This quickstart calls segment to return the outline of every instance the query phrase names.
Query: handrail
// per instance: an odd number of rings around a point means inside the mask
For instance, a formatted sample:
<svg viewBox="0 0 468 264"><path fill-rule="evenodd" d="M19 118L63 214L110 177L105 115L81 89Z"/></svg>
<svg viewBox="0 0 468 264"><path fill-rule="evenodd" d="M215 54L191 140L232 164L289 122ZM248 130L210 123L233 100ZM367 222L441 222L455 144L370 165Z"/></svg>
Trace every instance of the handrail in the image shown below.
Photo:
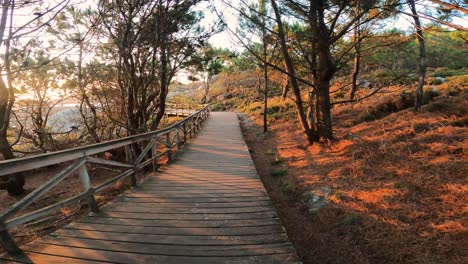
<svg viewBox="0 0 468 264"><path fill-rule="evenodd" d="M170 126L163 129L117 139L85 146L77 147L70 149L41 154L9 160L0 161L0 177L11 174L47 166L73 160L82 157L90 156L96 154L141 141L152 137L156 135L163 135L171 131L176 127L197 115L201 112L207 110L207 105L205 107L180 121Z"/></svg>
<svg viewBox="0 0 468 264"><path fill-rule="evenodd" d="M157 158L166 155L171 161L173 149L182 145L198 130L209 115L208 105L204 107L180 121L166 128L146 133L75 148L5 161L0 161L0 177L14 173L22 172L64 162L75 161L70 165L29 194L0 214L0 245L12 254L20 252L10 235L8 229L33 220L50 213L58 210L66 205L86 198L92 211L99 211L94 194L108 187L115 182L129 176L132 186L136 186L136 172L152 163L154 172L157 168ZM20 216L14 217L19 211L27 207L75 171L78 171L84 191L77 195ZM91 186L86 163L94 163L126 168L125 171L97 186ZM133 158L127 163L94 157L93 155L144 141L146 145L138 156ZM161 143L166 148L158 154L156 146ZM190 104L188 111L180 113L186 115L191 113ZM163 135L163 139L158 139Z"/></svg>

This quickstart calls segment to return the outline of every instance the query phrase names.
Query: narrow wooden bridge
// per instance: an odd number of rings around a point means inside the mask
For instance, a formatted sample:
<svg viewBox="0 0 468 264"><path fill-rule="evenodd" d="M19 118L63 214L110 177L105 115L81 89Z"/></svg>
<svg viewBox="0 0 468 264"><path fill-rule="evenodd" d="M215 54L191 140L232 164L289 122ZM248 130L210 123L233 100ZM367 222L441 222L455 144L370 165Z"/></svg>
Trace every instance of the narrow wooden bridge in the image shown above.
<svg viewBox="0 0 468 264"><path fill-rule="evenodd" d="M176 161L148 175L143 183L122 194L118 198L86 216L46 236L22 246L20 254L0 256L0 262L43 263L225 263L297 263L298 259L270 200L258 176L242 135L236 114L232 113L212 113L201 130L177 155Z"/></svg>

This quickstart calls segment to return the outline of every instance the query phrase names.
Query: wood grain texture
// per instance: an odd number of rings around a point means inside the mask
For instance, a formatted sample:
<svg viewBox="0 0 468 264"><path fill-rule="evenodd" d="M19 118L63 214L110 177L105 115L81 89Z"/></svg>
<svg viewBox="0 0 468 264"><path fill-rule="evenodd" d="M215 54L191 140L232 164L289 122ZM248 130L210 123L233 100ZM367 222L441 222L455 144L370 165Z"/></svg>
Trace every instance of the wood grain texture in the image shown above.
<svg viewBox="0 0 468 264"><path fill-rule="evenodd" d="M176 158L174 163L153 174L149 175L141 185L128 191L101 208L101 212L90 214L49 235L36 240L22 247L24 254L20 256L1 256L0 262L13 263L17 261L23 263L210 263L298 263L298 259L280 221L258 176L240 130L237 117L234 113L212 113L211 117L199 133Z"/></svg>

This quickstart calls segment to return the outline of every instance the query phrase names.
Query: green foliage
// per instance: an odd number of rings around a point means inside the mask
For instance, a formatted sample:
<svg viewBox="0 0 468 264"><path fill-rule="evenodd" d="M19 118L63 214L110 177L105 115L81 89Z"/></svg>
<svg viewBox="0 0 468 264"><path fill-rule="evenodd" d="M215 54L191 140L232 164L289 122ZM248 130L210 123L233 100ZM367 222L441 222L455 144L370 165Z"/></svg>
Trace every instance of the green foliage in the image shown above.
<svg viewBox="0 0 468 264"><path fill-rule="evenodd" d="M461 91L466 90L468 87L468 75L463 75L461 76L457 76L447 77L447 78L446 82L438 86L439 92L441 94L453 96L455 96L459 95Z"/></svg>
<svg viewBox="0 0 468 264"><path fill-rule="evenodd" d="M434 69L434 70L431 75L435 77L446 77L462 75L468 75L468 67L466 67L458 69L453 69L446 67L441 67Z"/></svg>
<svg viewBox="0 0 468 264"><path fill-rule="evenodd" d="M362 218L358 215L350 215L348 216L341 222L345 225L353 225L358 223L362 221Z"/></svg>
<svg viewBox="0 0 468 264"><path fill-rule="evenodd" d="M442 80L438 78L435 78L431 77L433 78L428 78L428 84L433 85L439 85L443 83L443 80Z"/></svg>
<svg viewBox="0 0 468 264"><path fill-rule="evenodd" d="M275 166L281 164L283 162L283 158L281 156L277 155L275 155L275 160L271 162L271 165Z"/></svg>
<svg viewBox="0 0 468 264"><path fill-rule="evenodd" d="M271 176L274 177L281 177L286 175L287 173L287 169L278 169L280 170L276 170L271 173Z"/></svg>
<svg viewBox="0 0 468 264"><path fill-rule="evenodd" d="M286 180L283 184L282 188L283 192L288 193L294 193L296 191L296 187L293 181L289 180Z"/></svg>

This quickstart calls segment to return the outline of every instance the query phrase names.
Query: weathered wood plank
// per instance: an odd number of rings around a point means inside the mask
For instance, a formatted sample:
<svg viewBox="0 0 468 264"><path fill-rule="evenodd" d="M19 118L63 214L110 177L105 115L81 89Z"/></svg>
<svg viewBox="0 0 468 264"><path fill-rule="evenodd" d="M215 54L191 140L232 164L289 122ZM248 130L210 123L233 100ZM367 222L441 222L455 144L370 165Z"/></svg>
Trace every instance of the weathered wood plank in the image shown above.
<svg viewBox="0 0 468 264"><path fill-rule="evenodd" d="M174 220L213 220L240 220L257 219L261 219L276 218L277 216L272 208L271 211L265 212L252 213L232 214L177 214L145 213L133 213L113 211L106 210L104 215L101 216L116 218L141 219Z"/></svg>
<svg viewBox="0 0 468 264"><path fill-rule="evenodd" d="M198 185L190 184L183 185L179 184L155 184L157 185L149 184L145 184L142 188L150 189L153 191L165 191L163 190L172 191L182 191L190 189L191 190L264 190L264 186L259 184L251 185L235 185L213 184L196 184Z"/></svg>
<svg viewBox="0 0 468 264"><path fill-rule="evenodd" d="M173 202L170 203L170 208L194 208L192 207L201 208L242 208L251 207L266 206L270 206L273 204L267 200L258 200L260 201L237 202L233 202L227 203L223 202L219 203L214 203L192 202L187 202L183 203ZM116 202L124 206L143 207L149 207L153 208L155 207L153 202L144 202L146 201L132 202L127 199L120 199ZM167 208L162 206L164 205L160 205L156 208Z"/></svg>
<svg viewBox="0 0 468 264"><path fill-rule="evenodd" d="M77 230L99 231L106 232L126 233L143 234L168 235L185 235L190 236L197 235L204 236L241 235L259 235L284 233L284 230L280 224L263 226L243 227L238 227L202 228L176 227L178 226L168 227L137 226L125 225L114 225L90 223L82 223L76 222L65 227L64 229Z"/></svg>
<svg viewBox="0 0 468 264"><path fill-rule="evenodd" d="M85 223L97 223L113 225L124 225L143 226L166 227L195 228L212 228L233 227L237 227L262 226L280 224L279 218L257 219L231 220L212 220L208 221L202 220L169 220L147 219L121 218L95 217L84 217L76 222Z"/></svg>
<svg viewBox="0 0 468 264"><path fill-rule="evenodd" d="M154 198L176 199L183 198L187 199L196 198L241 198L248 197L253 198L254 201L258 197L266 197L266 194L258 192L254 193L216 193L212 194L208 193L200 193L196 194L184 193L185 192L165 195L159 195L156 193L147 193L130 191L125 195L128 197L152 198Z"/></svg>
<svg viewBox="0 0 468 264"><path fill-rule="evenodd" d="M284 233L280 234L250 235L234 236L236 235L228 236L205 236L195 235L191 236L181 235L158 235L148 234L144 235L131 233L122 234L122 233L81 230L61 229L53 233L52 236L84 238L99 240L103 240L120 241L138 243L160 244L173 245L250 245L274 243L287 242L287 237Z"/></svg>
<svg viewBox="0 0 468 264"><path fill-rule="evenodd" d="M193 198L187 197L183 198L183 197L176 198L172 197L173 198L159 197L138 197L137 195L131 196L127 196L120 198L126 201L138 202L157 203L183 203L188 202L188 203L192 202L201 203L223 203L246 202L263 201L267 201L270 199L266 196L252 197L191 197Z"/></svg>
<svg viewBox="0 0 468 264"><path fill-rule="evenodd" d="M25 263L32 264L36 263L71 264L71 263L76 264L92 264L113 263L109 261L98 261L90 259L76 258L71 257L67 256L61 256L45 254L38 253L24 252L24 255L16 256L0 256L0 263L10 264L17 263Z"/></svg>
<svg viewBox="0 0 468 264"><path fill-rule="evenodd" d="M205 195L203 194L212 195L220 194L223 195L240 194L245 195L249 194L258 195L266 195L266 190L251 189L225 190L227 189L221 190L196 190L192 189L180 190L153 190L149 188L141 188L135 189L128 193L150 194L154 195L155 194L161 197L169 197L173 196L177 197L183 195L183 196L190 195Z"/></svg>
<svg viewBox="0 0 468 264"><path fill-rule="evenodd" d="M32 261L28 263L77 263L78 261L87 260L124 264L130 263L134 264L139 263L149 263L174 264L187 263L200 264L223 263L231 264L232 263L240 264L255 263L282 263L295 263L296 259L295 254L291 253L281 254L276 254L257 256L211 257L179 256L155 255L151 255L112 251L98 250L79 248L74 248L52 245L41 244L40 247L33 248L29 246L24 246L27 253L32 252L28 256ZM57 259L61 261L63 257L73 258L71 262L56 262Z"/></svg>
<svg viewBox="0 0 468 264"><path fill-rule="evenodd" d="M263 185L260 183L250 183L246 184L242 183L243 184L235 183L182 183L166 182L162 182L158 184L149 184L145 183L145 186L151 187L153 186L163 188L188 188L186 187L195 188L202 188L206 187L213 188L219 187L232 188L259 188L264 189Z"/></svg>
<svg viewBox="0 0 468 264"><path fill-rule="evenodd" d="M129 206L122 203L117 203L110 206L105 207L106 210L114 212L130 212L139 213L162 214L237 214L246 213L269 212L273 210L271 206L244 207L230 208L203 208L193 207L177 208L146 206L137 205L135 206Z"/></svg>
<svg viewBox="0 0 468 264"><path fill-rule="evenodd" d="M220 257L247 256L255 256L291 253L295 252L290 243L279 243L256 245L227 245L205 246L199 246L146 244L140 244L128 242L123 242L100 240L95 240L84 238L50 237L46 237L37 241L38 243L50 245L91 249L104 249L109 248L109 244L112 243L112 251L131 253L157 255L179 256Z"/></svg>

